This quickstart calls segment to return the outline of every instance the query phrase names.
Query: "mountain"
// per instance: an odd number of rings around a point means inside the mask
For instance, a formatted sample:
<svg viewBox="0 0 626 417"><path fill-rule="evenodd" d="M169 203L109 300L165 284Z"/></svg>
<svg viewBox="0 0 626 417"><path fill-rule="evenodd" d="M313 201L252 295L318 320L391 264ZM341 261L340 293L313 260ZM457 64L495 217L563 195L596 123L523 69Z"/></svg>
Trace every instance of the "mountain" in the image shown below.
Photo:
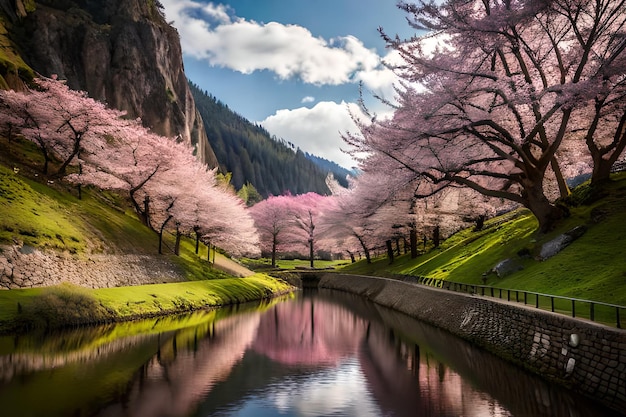
<svg viewBox="0 0 626 417"><path fill-rule="evenodd" d="M334 177L340 185L346 188L348 187L348 176L355 176L355 172L346 169L334 162L321 157L310 154L305 152L305 156L319 166L323 171L328 173L332 173Z"/></svg>
<svg viewBox="0 0 626 417"><path fill-rule="evenodd" d="M347 186L348 171L329 161L307 154L284 140L273 137L263 127L253 124L233 111L229 107L207 92L200 89L197 85L190 83L190 87L198 109L203 119L209 142L214 150L222 172L232 172L232 184L239 190L246 183L251 183L264 198L270 195L280 195L288 191L295 195L313 191L322 194L328 194L329 190L326 184L326 178L330 172L342 184Z"/></svg>
<svg viewBox="0 0 626 417"><path fill-rule="evenodd" d="M179 137L194 145L200 158L210 166L217 166L217 160L208 142L201 118L195 107L183 68L182 54L178 32L165 21L159 0L110 0L104 1L82 0L0 0L0 76L5 87L20 88L19 78L27 82L34 72L48 77L54 74L66 81L71 89L87 91L91 97L105 102L111 107L126 111L130 117L141 117L145 125L157 133L169 137Z"/></svg>

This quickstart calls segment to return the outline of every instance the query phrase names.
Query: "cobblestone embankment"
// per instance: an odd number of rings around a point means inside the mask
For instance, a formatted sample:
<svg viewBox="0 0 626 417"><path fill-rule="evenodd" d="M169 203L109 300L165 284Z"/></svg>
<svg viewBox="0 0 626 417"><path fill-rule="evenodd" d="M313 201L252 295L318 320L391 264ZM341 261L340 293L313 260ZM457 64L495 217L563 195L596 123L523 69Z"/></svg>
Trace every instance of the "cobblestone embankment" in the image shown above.
<svg viewBox="0 0 626 417"><path fill-rule="evenodd" d="M448 331L544 377L597 400L616 410L626 410L626 331L612 328L502 301L454 293L393 280L359 276L332 274L319 274L319 287L340 290L361 295L377 303L404 313Z"/></svg>
<svg viewBox="0 0 626 417"><path fill-rule="evenodd" d="M83 257L78 257L64 253L48 251L41 251L35 248L27 246L0 246L0 288L6 289L25 288L56 285L62 282L67 282L84 287L99 288L185 281L182 271L162 257L142 255L87 255Z"/></svg>

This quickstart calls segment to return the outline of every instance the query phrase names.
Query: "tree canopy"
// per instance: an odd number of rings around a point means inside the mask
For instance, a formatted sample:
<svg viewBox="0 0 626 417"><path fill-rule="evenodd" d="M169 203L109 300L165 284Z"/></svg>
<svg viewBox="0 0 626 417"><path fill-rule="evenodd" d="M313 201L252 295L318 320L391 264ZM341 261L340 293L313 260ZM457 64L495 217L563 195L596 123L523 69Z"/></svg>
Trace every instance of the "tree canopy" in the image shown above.
<svg viewBox="0 0 626 417"><path fill-rule="evenodd" d="M398 87L398 105L391 119L360 123L360 134L347 134L346 140L367 156L361 169L399 178L413 186L415 198L425 198L451 187L467 187L489 197L508 200L529 208L538 219L541 231L548 231L565 214L554 200L569 193L563 172L573 160L581 163L581 157L567 158L563 153L592 156L594 181L601 182L607 178L610 167L624 150L624 102L623 98L624 58L626 15L623 2L604 0L589 2L566 0L534 2L502 0L480 1L450 0L441 5L431 3L401 4L414 28L429 31L429 35L403 40L382 34L388 45L402 57L403 63L394 68L403 81ZM600 119L612 121L598 128ZM586 131L586 142L580 138L580 131Z"/></svg>

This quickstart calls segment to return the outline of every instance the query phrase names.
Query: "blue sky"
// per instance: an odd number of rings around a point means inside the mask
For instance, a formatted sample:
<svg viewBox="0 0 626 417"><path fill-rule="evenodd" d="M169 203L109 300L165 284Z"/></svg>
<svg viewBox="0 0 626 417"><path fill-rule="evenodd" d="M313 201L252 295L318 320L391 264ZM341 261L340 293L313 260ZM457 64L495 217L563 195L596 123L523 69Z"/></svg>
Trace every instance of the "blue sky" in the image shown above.
<svg viewBox="0 0 626 417"><path fill-rule="evenodd" d="M305 151L330 159L348 168L354 165L350 157L341 151L345 146L341 139L341 132L356 130L350 119L348 108L355 111L359 93L359 82L363 83L369 107L381 115L390 111L367 93L371 91L390 99L393 95L394 74L382 65L383 60L393 62L394 58L387 49L377 30L381 25L388 34L410 37L414 32L405 21L405 13L396 7L396 0L241 0L208 2L204 0L161 0L167 18L179 32L183 49L185 69L188 78L251 121L263 125L270 133L294 143Z"/></svg>

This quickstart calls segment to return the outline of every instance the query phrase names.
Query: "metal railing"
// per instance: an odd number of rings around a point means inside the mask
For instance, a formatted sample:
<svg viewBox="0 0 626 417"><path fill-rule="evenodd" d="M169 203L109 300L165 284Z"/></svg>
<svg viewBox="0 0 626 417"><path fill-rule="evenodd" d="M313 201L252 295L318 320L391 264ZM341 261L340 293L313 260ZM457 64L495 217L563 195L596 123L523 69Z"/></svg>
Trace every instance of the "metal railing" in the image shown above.
<svg viewBox="0 0 626 417"><path fill-rule="evenodd" d="M500 288L484 285L460 283L435 278L411 276L405 276L403 280L442 289L469 294L485 296L521 303L540 309L570 316L574 318L585 318L600 323L622 328L622 323L626 317L626 306L612 304L589 300L553 295L521 290Z"/></svg>

